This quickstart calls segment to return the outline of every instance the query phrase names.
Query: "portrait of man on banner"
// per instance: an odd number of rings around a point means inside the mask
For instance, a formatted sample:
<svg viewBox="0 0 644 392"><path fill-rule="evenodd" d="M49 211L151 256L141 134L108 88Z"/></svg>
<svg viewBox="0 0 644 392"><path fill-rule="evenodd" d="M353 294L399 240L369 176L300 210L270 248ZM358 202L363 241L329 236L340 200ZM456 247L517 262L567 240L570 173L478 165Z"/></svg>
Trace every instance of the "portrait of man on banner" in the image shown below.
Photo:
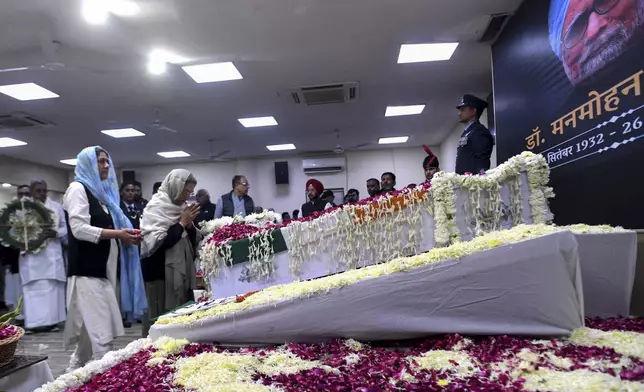
<svg viewBox="0 0 644 392"><path fill-rule="evenodd" d="M572 84L576 85L590 77L620 56L628 46L630 41L635 37L640 36L644 33L644 0L551 0L550 5L548 26L550 45L554 53L561 61L566 74Z"/></svg>

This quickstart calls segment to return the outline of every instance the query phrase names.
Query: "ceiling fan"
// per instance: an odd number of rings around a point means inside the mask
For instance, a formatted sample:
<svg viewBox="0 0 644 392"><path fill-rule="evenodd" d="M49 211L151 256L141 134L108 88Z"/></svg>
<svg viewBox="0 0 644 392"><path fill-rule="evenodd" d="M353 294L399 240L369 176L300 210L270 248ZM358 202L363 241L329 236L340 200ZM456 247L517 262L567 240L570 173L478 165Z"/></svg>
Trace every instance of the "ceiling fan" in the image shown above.
<svg viewBox="0 0 644 392"><path fill-rule="evenodd" d="M355 145L345 149L340 142L340 130L337 129L332 132L336 134L337 143L336 147L331 150L313 151L307 154L324 154L333 153L339 155L351 150L356 150L367 146L373 143L368 142Z"/></svg>
<svg viewBox="0 0 644 392"><path fill-rule="evenodd" d="M178 131L172 128L167 126L161 121L159 109L155 109L156 116L152 123L149 124L148 127L153 130L164 131L173 133L177 133Z"/></svg>
<svg viewBox="0 0 644 392"><path fill-rule="evenodd" d="M48 35L44 34L41 38L41 47L44 63L40 65L32 65L19 67L0 69L0 73L4 73L24 71L79 71L100 74L105 73L105 71L96 70L84 67L70 67L60 60L58 54L61 46L61 42L56 40L51 39Z"/></svg>
<svg viewBox="0 0 644 392"><path fill-rule="evenodd" d="M231 150L225 150L215 153L213 149L213 144L215 140L213 139L208 139L209 147L209 154L207 158L200 158L199 161L221 162L225 162L232 161L232 159L230 158L223 158L223 157L231 152Z"/></svg>

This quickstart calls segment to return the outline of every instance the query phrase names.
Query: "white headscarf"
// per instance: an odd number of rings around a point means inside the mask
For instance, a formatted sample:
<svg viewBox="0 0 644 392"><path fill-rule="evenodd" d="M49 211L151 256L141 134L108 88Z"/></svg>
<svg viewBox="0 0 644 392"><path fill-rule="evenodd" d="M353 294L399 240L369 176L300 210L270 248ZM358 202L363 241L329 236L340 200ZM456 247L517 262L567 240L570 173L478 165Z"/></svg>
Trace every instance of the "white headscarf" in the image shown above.
<svg viewBox="0 0 644 392"><path fill-rule="evenodd" d="M142 215L140 226L144 239L141 246L141 257L147 257L153 254L162 243L167 234L167 230L173 225L179 222L180 217L186 206L185 203L182 205L178 205L173 202L179 198L184 188L186 181L191 177L191 173L183 169L174 169L166 176L159 189L146 206Z"/></svg>

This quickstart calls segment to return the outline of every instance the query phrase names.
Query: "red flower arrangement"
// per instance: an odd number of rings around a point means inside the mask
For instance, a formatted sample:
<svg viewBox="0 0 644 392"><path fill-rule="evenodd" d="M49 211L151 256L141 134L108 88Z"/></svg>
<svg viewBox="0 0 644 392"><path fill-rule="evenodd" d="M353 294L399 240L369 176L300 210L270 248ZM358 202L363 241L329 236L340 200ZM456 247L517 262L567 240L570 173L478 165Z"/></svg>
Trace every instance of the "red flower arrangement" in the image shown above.
<svg viewBox="0 0 644 392"><path fill-rule="evenodd" d="M255 375L255 381L267 385L272 385L288 392L327 391L345 392L356 391L469 391L473 392L496 391L516 392L522 390L527 379L512 377L512 369L491 371L491 364L513 360L525 348L536 354L552 353L573 363L569 370L585 369L602 372L626 381L644 381L644 361L631 356L622 369L608 366L602 370L590 369L589 360L599 360L617 364L624 356L609 348L573 345L563 340L533 340L524 337L504 336L475 337L467 340L459 335L452 334L439 337L367 346L356 348L341 339L322 344L288 344L288 350L301 359L320 362L338 371L330 372L318 367L293 374ZM129 359L94 377L89 383L67 392L82 392L97 391L142 392L185 391L172 383L175 369L170 362L150 367L146 365L155 349L145 349ZM417 357L431 350L454 350L455 346L479 364L481 368L468 375L458 374L450 370L430 370L416 367L409 357ZM586 324L595 329L641 332L644 328L644 319L589 319ZM222 348L208 344L190 344L185 346L180 354L168 357L171 362L182 357L191 357L208 352L227 352ZM277 348L243 348L237 352L265 357ZM535 369L560 370L542 355L535 365ZM456 360L449 360L455 367L460 365ZM251 292L239 297L247 297L255 293Z"/></svg>
<svg viewBox="0 0 644 392"><path fill-rule="evenodd" d="M3 340L11 337L15 335L19 332L19 328L13 325L8 324L0 328L0 340Z"/></svg>

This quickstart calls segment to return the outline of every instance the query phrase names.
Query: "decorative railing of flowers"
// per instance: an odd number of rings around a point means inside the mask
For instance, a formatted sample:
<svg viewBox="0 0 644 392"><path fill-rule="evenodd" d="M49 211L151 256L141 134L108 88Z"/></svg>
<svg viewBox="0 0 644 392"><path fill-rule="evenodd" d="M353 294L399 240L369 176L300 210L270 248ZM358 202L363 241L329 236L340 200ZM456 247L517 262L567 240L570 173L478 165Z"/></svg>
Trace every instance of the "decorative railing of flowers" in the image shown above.
<svg viewBox="0 0 644 392"><path fill-rule="evenodd" d="M347 270L375 262L381 262L415 254L428 249L420 249L423 242L423 224L433 224L435 246L444 246L500 229L505 218L510 217L510 226L526 223L545 223L549 212L547 200L555 195L548 186L549 168L543 156L524 152L482 175L461 175L439 172L430 184L423 184L413 189L406 189L363 200L358 203L343 205L306 218L285 223L269 219L260 220L263 224L242 224L231 219L208 222L203 226L209 233L203 243L201 254L202 267L207 276L218 276L224 267L233 266L233 245L241 239L248 240L248 273L256 280L268 279L274 272L273 258L276 243L287 242L291 275L298 278L303 263L317 255L326 253L333 262ZM468 224L469 236L464 236L457 224L457 193L466 195L461 211ZM524 217L524 192L529 198L530 216L528 222ZM504 206L501 193L504 185L508 188L508 207Z"/></svg>

